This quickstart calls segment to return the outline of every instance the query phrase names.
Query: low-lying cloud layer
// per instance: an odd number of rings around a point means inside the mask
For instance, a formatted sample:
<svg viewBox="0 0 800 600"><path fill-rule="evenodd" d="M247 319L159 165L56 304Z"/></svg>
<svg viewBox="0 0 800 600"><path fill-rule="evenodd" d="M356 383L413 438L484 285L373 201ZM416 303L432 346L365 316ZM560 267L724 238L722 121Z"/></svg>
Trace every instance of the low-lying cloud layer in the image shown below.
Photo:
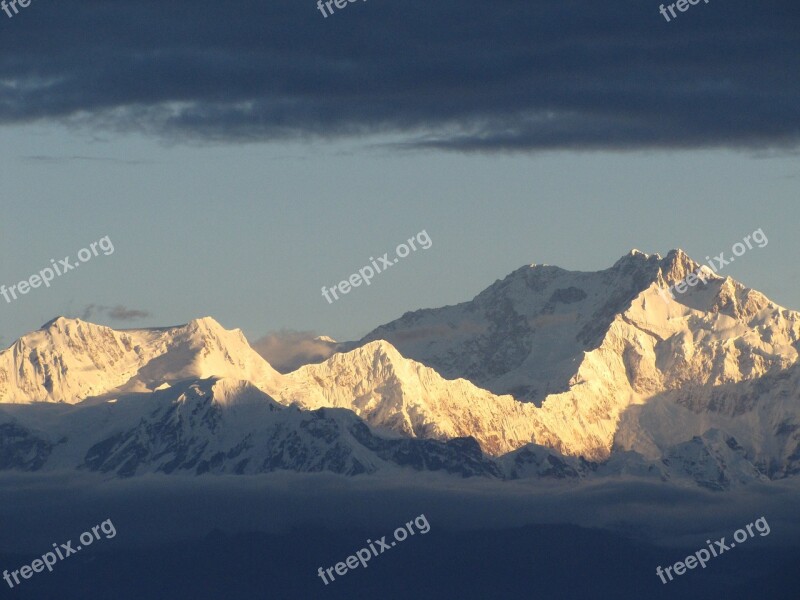
<svg viewBox="0 0 800 600"><path fill-rule="evenodd" d="M796 520L798 479L746 487L734 493L717 493L635 480L606 481L599 484L561 484L546 482L500 482L477 479L466 480L410 473L391 479L368 477L348 478L324 473L302 474L285 472L259 476L172 477L159 475L105 481L98 475L0 473L0 552L34 551L59 538L70 538L76 526L112 516L118 529L127 531L117 544L142 544L203 537L213 530L285 533L296 527L312 526L337 531L353 529L382 530L410 515L425 513L437 527L452 530L491 530L534 524L568 524L606 529L659 544L694 545L706 539L723 536L763 515L773 530L761 543L796 546L800 540L800 523Z"/></svg>
<svg viewBox="0 0 800 600"><path fill-rule="evenodd" d="M720 147L760 149L797 147L800 135L800 14L794 0L703 2L668 23L659 13L657 0L622 0L613 4L573 0L557 2L539 0L358 2L324 19L313 0L282 3L244 0L233 5L200 1L66 0L34 3L11 20L0 14L0 124L63 121L110 129L142 131L174 139L246 141L389 134L402 146L442 148L463 151Z"/></svg>
<svg viewBox="0 0 800 600"><path fill-rule="evenodd" d="M280 373L289 373L306 364L316 364L324 361L337 351L338 344L327 338L322 338L311 332L295 331L283 330L285 331L272 332L255 341L251 346Z"/></svg>

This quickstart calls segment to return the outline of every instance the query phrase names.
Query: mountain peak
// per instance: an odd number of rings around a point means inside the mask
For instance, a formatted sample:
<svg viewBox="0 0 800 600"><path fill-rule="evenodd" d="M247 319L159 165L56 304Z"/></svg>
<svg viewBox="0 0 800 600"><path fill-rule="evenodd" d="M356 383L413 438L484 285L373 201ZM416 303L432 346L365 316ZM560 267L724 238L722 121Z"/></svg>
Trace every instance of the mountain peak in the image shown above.
<svg viewBox="0 0 800 600"><path fill-rule="evenodd" d="M77 318L71 318L60 315L43 324L40 328L40 330L48 330L54 328L59 329L63 329L69 324L79 324L84 322Z"/></svg>
<svg viewBox="0 0 800 600"><path fill-rule="evenodd" d="M0 402L26 403L33 402L59 402L76 403L89 397L111 393L136 392L154 389L160 385L194 377L224 377L249 381L257 385L276 385L281 376L251 348L240 330L227 330L211 317L198 318L185 325L167 328L120 330L79 320L59 316L46 323L43 327L20 338L14 346L0 353Z"/></svg>
<svg viewBox="0 0 800 600"><path fill-rule="evenodd" d="M381 353L389 356L392 358L396 358L400 356L399 352L392 344L387 341L382 339L378 339L365 344L362 348L368 353L372 354L380 352Z"/></svg>
<svg viewBox="0 0 800 600"><path fill-rule="evenodd" d="M634 257L636 256L640 256L644 258L645 259L649 258L649 255L635 248L634 248L629 251L628 256Z"/></svg>
<svg viewBox="0 0 800 600"><path fill-rule="evenodd" d="M197 318L192 320L187 323L187 326L193 328L207 330L219 330L224 329L221 324L212 317L208 316Z"/></svg>
<svg viewBox="0 0 800 600"><path fill-rule="evenodd" d="M649 255L637 249L632 249L625 255L620 258L612 267L613 270L626 270L632 268L636 269L647 268L651 268L660 261L660 256L657 254Z"/></svg>
<svg viewBox="0 0 800 600"><path fill-rule="evenodd" d="M701 264L695 261L687 254L681 248L671 250L664 259L660 261L660 270L662 279L670 285L683 280L691 273L695 273L703 267ZM703 272L714 273L706 267Z"/></svg>

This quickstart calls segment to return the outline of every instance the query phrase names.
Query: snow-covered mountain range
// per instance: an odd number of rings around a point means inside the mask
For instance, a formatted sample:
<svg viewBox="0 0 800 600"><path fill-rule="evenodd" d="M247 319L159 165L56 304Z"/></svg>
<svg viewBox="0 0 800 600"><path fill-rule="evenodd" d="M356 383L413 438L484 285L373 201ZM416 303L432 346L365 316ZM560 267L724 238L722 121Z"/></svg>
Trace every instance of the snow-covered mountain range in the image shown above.
<svg viewBox="0 0 800 600"><path fill-rule="evenodd" d="M251 348L240 330L227 331L209 317L179 327L119 331L75 319L57 318L0 353L0 469L42 470L79 469L129 476L150 472L203 474L207 472L258 473L277 470L328 471L350 475L397 469L441 471L462 476L583 478L634 476L697 484L722 490L751 481L795 475L800 471L800 313L788 310L734 280L708 272L706 281L671 299L662 290L700 267L680 250L663 257L633 251L604 272L582 273L537 264L521 268L461 305L412 312L377 329L320 364L307 365L283 376Z"/></svg>

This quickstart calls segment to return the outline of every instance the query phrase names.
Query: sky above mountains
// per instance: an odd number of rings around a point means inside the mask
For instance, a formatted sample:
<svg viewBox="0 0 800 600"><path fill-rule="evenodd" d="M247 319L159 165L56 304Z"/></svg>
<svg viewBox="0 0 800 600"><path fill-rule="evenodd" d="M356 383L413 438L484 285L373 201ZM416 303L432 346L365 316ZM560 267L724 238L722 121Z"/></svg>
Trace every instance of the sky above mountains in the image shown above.
<svg viewBox="0 0 800 600"><path fill-rule="evenodd" d="M536 262L589 271L607 268L632 248L663 254L679 246L697 260L725 251L760 227L770 245L750 251L725 271L785 306L800 308L800 278L796 277L798 162L798 14L791 2L703 4L666 24L653 3L625 2L614 7L574 2L357 3L325 19L310 0L288 5L245 1L232 9L213 3L116 2L37 2L10 19L0 13L0 181L0 284L12 285L107 235L116 249L9 304L0 298L0 346L62 313L120 327L168 325L211 314L227 327L241 327L250 339L287 327L351 340L407 311L464 301L520 266ZM424 228L434 243L331 305L320 294Z"/></svg>

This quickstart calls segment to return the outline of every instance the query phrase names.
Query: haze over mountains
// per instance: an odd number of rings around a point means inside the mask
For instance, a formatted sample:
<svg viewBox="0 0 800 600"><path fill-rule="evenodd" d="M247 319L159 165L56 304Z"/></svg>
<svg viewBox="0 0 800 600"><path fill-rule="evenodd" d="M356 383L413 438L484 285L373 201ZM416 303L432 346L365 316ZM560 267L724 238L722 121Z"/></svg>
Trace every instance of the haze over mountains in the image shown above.
<svg viewBox="0 0 800 600"><path fill-rule="evenodd" d="M788 477L800 471L800 372L797 367L800 317L732 279L715 276L671 300L658 293L700 267L680 250L663 257L633 251L610 268L596 273L572 272L546 265L523 266L464 304L413 312L382 326L323 362L282 375L253 350L239 330L227 331L209 317L179 327L120 331L74 319L57 318L0 353L0 468L27 471L77 469L131 476L147 473L260 473L278 470L323 471L354 475L401 469L498 478L541 477L580 479L627 475L726 489L753 481Z"/></svg>

